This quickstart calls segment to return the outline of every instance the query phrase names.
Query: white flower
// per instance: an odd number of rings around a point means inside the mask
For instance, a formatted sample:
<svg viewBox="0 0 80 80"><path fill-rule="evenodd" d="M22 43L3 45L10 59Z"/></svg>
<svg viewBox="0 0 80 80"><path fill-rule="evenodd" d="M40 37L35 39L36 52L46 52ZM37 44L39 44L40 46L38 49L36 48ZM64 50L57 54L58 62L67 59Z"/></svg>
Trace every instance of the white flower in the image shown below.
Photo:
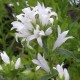
<svg viewBox="0 0 80 80"><path fill-rule="evenodd" d="M34 29L34 33L32 35L28 36L26 40L27 42L27 46L32 49L33 48L29 45L30 41L34 40L32 39L37 39L38 44L42 47L43 47L42 38L43 36L47 36L51 34L52 32L51 26L50 28L49 28L44 32L43 30L39 30L40 26L38 25L36 25L36 29Z"/></svg>
<svg viewBox="0 0 80 80"><path fill-rule="evenodd" d="M8 56L4 50L2 54L1 52L1 59L5 62L3 63L10 64L10 60Z"/></svg>
<svg viewBox="0 0 80 80"><path fill-rule="evenodd" d="M21 63L21 59L19 58L18 58L15 64L15 69L18 69L20 67Z"/></svg>
<svg viewBox="0 0 80 80"><path fill-rule="evenodd" d="M31 8L29 7L27 8L22 9L22 10L24 14L24 19L26 19L26 22L31 22L36 23L35 14L36 16L36 11L35 10L31 10ZM23 20L22 19L22 21L23 21Z"/></svg>
<svg viewBox="0 0 80 80"><path fill-rule="evenodd" d="M55 67L52 68L55 69L58 71L60 79L63 79L64 76L65 80L69 80L69 74L66 68L63 69L63 65L64 64L60 65L59 64Z"/></svg>
<svg viewBox="0 0 80 80"><path fill-rule="evenodd" d="M39 24L38 26L37 24L36 29L34 29L34 34L31 35L27 37L28 44L27 44L30 48L29 43L30 41L36 38L39 45L42 47L43 45L41 37L44 36L45 36L45 34L43 30L40 31L39 28Z"/></svg>
<svg viewBox="0 0 80 80"><path fill-rule="evenodd" d="M10 64L14 64L13 59L11 62L8 56L4 50L2 54L0 51L1 55L1 59L5 62L3 63ZM21 63L21 60L22 59L18 58L14 66L15 66L15 69L18 69L19 68ZM0 69L1 71L2 67L0 64Z"/></svg>
<svg viewBox="0 0 80 80"><path fill-rule="evenodd" d="M50 10L52 9L49 7L45 8L44 4L41 5L38 1L37 7L36 5L37 11L38 16L39 15L40 24L41 22L42 26L48 25L50 21L51 24L53 24L54 19L50 17L55 16L56 16L57 19L57 13Z"/></svg>
<svg viewBox="0 0 80 80"><path fill-rule="evenodd" d="M58 27L58 37L55 43L54 44L53 50L56 49L56 48L61 46L66 40L74 38L73 36L66 37L67 33L68 35L69 30L65 31L61 33L61 30L59 26Z"/></svg>
<svg viewBox="0 0 80 80"><path fill-rule="evenodd" d="M64 68L64 74L65 80L69 80L69 74L66 68Z"/></svg>
<svg viewBox="0 0 80 80"><path fill-rule="evenodd" d="M29 43L33 40L36 39L40 47L44 47L43 46L42 38L45 36L49 36L52 32L52 28L48 26L49 23L53 24L54 20L52 16L56 16L57 19L57 14L55 12L51 11L51 8L49 7L45 8L44 4L40 5L42 4L38 3L37 6L33 7L29 7L22 9L22 12L24 12L16 16L17 19L18 20L11 23L13 26L11 29L11 30L16 29L17 32L15 34L16 41L18 42L18 38L22 37L20 38L22 39L21 42L24 47L23 42L26 41L27 45L28 48L32 49L32 45L31 47ZM45 26L46 24L47 28L42 27ZM42 25L40 25L41 22Z"/></svg>
<svg viewBox="0 0 80 80"><path fill-rule="evenodd" d="M50 69L44 57L41 56L39 52L37 58L38 56L38 60L34 59L32 61L33 63L38 65L36 68L37 71L40 67L43 69L47 72L49 73L50 71Z"/></svg>
<svg viewBox="0 0 80 80"><path fill-rule="evenodd" d="M11 23L13 26L11 29L11 30L16 29L18 30L16 31L19 31L23 29L24 27L24 26L21 22L15 21Z"/></svg>
<svg viewBox="0 0 80 80"><path fill-rule="evenodd" d="M17 33L15 33L15 37L17 42L18 42L18 37L22 37L24 40L25 41L27 37L27 36L31 35L31 34L30 30L31 31L33 27L31 24L23 25L21 22L15 21L13 23L12 21L13 28L12 26L11 30L16 29L17 29ZM26 28L26 26L27 26L27 27ZM22 41L23 41L23 40L22 39Z"/></svg>
<svg viewBox="0 0 80 80"><path fill-rule="evenodd" d="M47 36L51 34L52 32L52 30L50 26L45 32L46 37Z"/></svg>

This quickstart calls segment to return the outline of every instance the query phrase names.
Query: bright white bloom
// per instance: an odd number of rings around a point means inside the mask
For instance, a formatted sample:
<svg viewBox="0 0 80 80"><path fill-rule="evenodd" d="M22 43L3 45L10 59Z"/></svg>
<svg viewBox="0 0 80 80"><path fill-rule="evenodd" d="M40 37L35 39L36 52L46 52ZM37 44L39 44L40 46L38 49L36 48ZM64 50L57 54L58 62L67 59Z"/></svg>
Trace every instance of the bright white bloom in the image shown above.
<svg viewBox="0 0 80 80"><path fill-rule="evenodd" d="M8 56L4 50L2 54L1 52L1 59L5 62L3 63L10 64L10 60Z"/></svg>
<svg viewBox="0 0 80 80"><path fill-rule="evenodd" d="M27 46L32 49L32 48L29 44L29 42L33 40L33 39L37 39L38 44L42 47L43 47L42 38L43 36L47 36L51 34L52 32L51 26L50 28L49 28L44 32L43 30L39 30L40 26L38 25L36 25L36 29L34 29L34 33L32 35L28 36L26 40L27 42Z"/></svg>
<svg viewBox="0 0 80 80"><path fill-rule="evenodd" d="M64 68L64 74L65 80L69 80L69 74L66 68Z"/></svg>
<svg viewBox="0 0 80 80"><path fill-rule="evenodd" d="M51 34L52 32L52 30L50 26L45 32L46 37L47 36Z"/></svg>
<svg viewBox="0 0 80 80"><path fill-rule="evenodd" d="M32 61L33 63L38 65L36 68L37 71L40 67L43 69L47 72L49 73L50 71L50 69L44 57L43 58L39 52L37 58L38 56L38 60L34 59Z"/></svg>
<svg viewBox="0 0 80 80"><path fill-rule="evenodd" d="M32 48L29 43L31 43L29 42L35 39L37 39L37 41L41 48L42 47L43 47L42 39L44 36L48 36L52 33L52 29L51 26L49 26L47 25L51 23L52 25L54 21L53 17L54 15L57 19L57 15L56 12L51 11L51 8L49 7L45 8L44 4L40 5L42 4L38 3L37 6L33 7L29 7L22 9L22 12L24 12L16 16L17 19L18 20L11 23L13 26L11 29L11 30L16 29L17 32L15 34L16 41L18 42L18 38L22 37L20 38L22 39L21 42L23 46L23 42L26 41L27 43L27 45L31 50ZM44 26L47 26L45 29ZM40 25L41 22L42 25Z"/></svg>
<svg viewBox="0 0 80 80"><path fill-rule="evenodd" d="M73 5L75 3L77 6L80 2L80 0L68 0L71 5Z"/></svg>
<svg viewBox="0 0 80 80"><path fill-rule="evenodd" d="M15 64L15 69L18 69L20 67L21 63L21 59L19 58L18 58Z"/></svg>
<svg viewBox="0 0 80 80"><path fill-rule="evenodd" d="M69 30L65 31L61 33L61 30L59 26L58 27L58 37L55 43L54 44L53 50L56 49L56 48L61 46L66 40L74 38L73 36L66 37L67 33L68 35Z"/></svg>
<svg viewBox="0 0 80 80"><path fill-rule="evenodd" d="M38 1L37 7L36 5L37 13L39 16L40 24L41 22L42 26L48 25L50 21L51 24L53 24L54 18L53 20L52 16L56 16L56 18L58 18L57 15L57 13L50 10L52 9L49 7L45 8L44 4L41 5Z"/></svg>
<svg viewBox="0 0 80 80"><path fill-rule="evenodd" d="M37 24L36 29L34 29L34 33L31 35L27 37L28 44L26 44L30 47L32 46L29 46L29 42L34 39L36 38L39 45L42 47L43 45L41 37L44 36L45 36L45 34L43 30L40 31L39 28L39 24L38 26Z"/></svg>
<svg viewBox="0 0 80 80"><path fill-rule="evenodd" d="M64 64L60 65L59 64L55 67L52 68L55 69L58 71L60 79L64 79L63 78L66 80L69 80L69 74L66 68L63 69L63 65Z"/></svg>
<svg viewBox="0 0 80 80"><path fill-rule="evenodd" d="M4 50L2 54L0 51L1 55L1 59L5 62L3 63L10 64L14 64L13 59L11 62L8 56ZM18 58L14 66L15 66L15 69L18 69L20 67L21 63L21 60L22 59ZM2 66L0 64L0 69L2 69Z"/></svg>
<svg viewBox="0 0 80 80"><path fill-rule="evenodd" d="M23 13L24 13L23 16L24 20L23 19L22 22L24 21L24 23L25 25L25 20L27 22L31 22L36 23L36 18L35 20L36 12L35 10L31 10L31 8L29 7L27 8L22 9Z"/></svg>

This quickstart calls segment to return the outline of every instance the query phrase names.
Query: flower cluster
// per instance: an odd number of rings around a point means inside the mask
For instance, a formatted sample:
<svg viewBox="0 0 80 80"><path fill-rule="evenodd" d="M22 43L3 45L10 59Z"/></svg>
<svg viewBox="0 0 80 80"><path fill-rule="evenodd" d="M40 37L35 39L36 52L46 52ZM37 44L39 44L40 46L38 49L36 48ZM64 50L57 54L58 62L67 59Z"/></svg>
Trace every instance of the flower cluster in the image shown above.
<svg viewBox="0 0 80 80"><path fill-rule="evenodd" d="M31 41L36 40L40 47L43 47L43 37L45 37L51 35L53 31L53 26L55 18L56 19L58 19L57 13L51 10L51 7L48 7L46 8L43 3L41 5L38 1L37 6L33 7L29 7L22 9L22 13L16 16L17 19L18 20L11 23L14 26L11 29L11 30L16 29L17 32L15 34L16 41L18 42L18 38L22 37L20 38L22 39L21 42L23 46L23 42L26 41L27 45L28 48L33 49L33 48L30 44ZM66 40L74 38L72 37L74 36L70 36L66 37L69 31L70 30L65 31L61 33L61 29L59 25L58 24L57 32L58 30L58 35L57 39L54 44L52 51L61 46ZM33 59L32 61L33 63L39 65L36 68L37 71L40 68L44 69L47 73L51 73L50 67L52 66L49 67L47 62L45 58L44 59L44 55L43 58L40 53L38 53L37 58L38 59ZM67 69L62 67L64 65L59 65L59 64L55 67L52 68L55 69L58 71L60 79L69 80L69 75ZM4 59L4 57L2 57L2 60L6 63L10 64L10 61L8 57ZM20 63L20 59L16 61L15 68L16 70L19 67ZM1 55L3 55L2 53Z"/></svg>
<svg viewBox="0 0 80 80"><path fill-rule="evenodd" d="M57 70L59 74L60 79L64 79L63 78L66 80L69 80L69 74L66 68L63 69L63 64L64 66L63 62L60 66L59 64L55 67L52 68L56 70Z"/></svg>
<svg viewBox="0 0 80 80"><path fill-rule="evenodd" d="M50 73L50 69L48 65L46 60L45 59L43 55L43 58L39 52L37 58L38 56L38 60L34 59L32 61L33 63L39 65L36 67L36 71L37 70L40 68L44 69L46 72ZM56 70L57 70L59 74L60 79L63 80L69 80L69 74L66 68L63 69L63 64L64 66L63 62L60 66L59 64L55 67L52 68Z"/></svg>
<svg viewBox="0 0 80 80"><path fill-rule="evenodd" d="M10 64L8 65L14 64L14 68L17 69L20 67L21 63L21 59L19 58L17 59L15 65L13 61L10 61L10 59L4 50L2 54L0 51L1 57L1 58L5 64Z"/></svg>
<svg viewBox="0 0 80 80"><path fill-rule="evenodd" d="M16 16L17 17L17 21L15 21L11 23L13 26L11 29L11 30L16 29L17 32L15 33L16 37L15 36L17 42L18 40L18 38L21 37L22 39L21 43L23 43L25 40L27 43L27 47L31 48L32 50L32 46L30 46L30 42L35 39L37 39L38 44L42 47L43 47L42 37L47 36L49 36L52 32L52 27L47 25L53 25L54 21L53 16L57 17L55 18L58 19L57 14L56 12L50 10L52 9L49 7L45 8L44 4L41 5L40 3L37 3L37 6L33 7L29 7L22 9L22 12L24 12Z"/></svg>

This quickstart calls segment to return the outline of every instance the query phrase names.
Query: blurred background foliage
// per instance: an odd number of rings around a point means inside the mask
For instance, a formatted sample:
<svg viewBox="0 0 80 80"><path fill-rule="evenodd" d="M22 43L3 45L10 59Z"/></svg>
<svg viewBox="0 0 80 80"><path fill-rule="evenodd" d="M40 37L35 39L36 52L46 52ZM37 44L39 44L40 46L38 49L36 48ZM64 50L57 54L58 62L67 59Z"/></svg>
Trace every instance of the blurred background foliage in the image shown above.
<svg viewBox="0 0 80 80"><path fill-rule="evenodd" d="M64 68L65 67L68 68L70 75L70 80L80 80L80 10L79 6L80 4L76 5L74 3L72 7L72 4L71 6L68 0L27 0L30 6L35 6L37 3L38 2L42 3L43 2L46 7L52 7L52 10L58 13L58 21L54 23L57 25L58 23L61 27L62 31L69 30L69 34L67 35L71 35L75 37L74 38L73 40L69 40L64 43L59 50L55 51L54 55L52 54L50 54L54 57L52 58L53 62L53 65L57 65L56 64L64 62L65 64ZM31 65L29 65L33 63L30 61L34 58L32 56L36 57L35 56L34 54L36 53L35 49L34 51L27 52L28 49L26 48L25 47L23 51L23 49L20 42L17 43L15 40L14 35L15 30L11 31L10 30L12 26L11 23L13 21L17 19L13 16L13 14L17 15L21 13L23 8L27 7L25 2L26 0L0 0L0 50L2 51L6 51L11 58L12 58L13 54L16 56L20 56L25 58L22 60L25 65L26 65L27 71L28 74L26 74L22 76L21 76L19 80L22 80L23 77L25 77L25 80L39 80L40 78L40 76L42 76L41 80L48 80L44 78L47 76L46 75L47 74L43 71L36 71L36 72L33 70ZM57 38L57 28L58 27L54 26L54 35L55 39ZM13 6L11 7L7 4L13 4ZM19 6L15 3L18 2L19 2L20 5ZM50 42L52 43L51 44L55 41L56 40ZM44 72L45 74L45 76L43 76L43 74ZM35 79L32 78L35 76ZM29 71L28 69L29 67ZM30 72L30 76L29 74ZM27 75L27 79L26 77ZM52 77L51 75L50 77ZM70 51L67 51L68 50ZM58 54L59 53L61 54ZM19 54L21 55L18 55ZM35 66L34 67L35 69Z"/></svg>

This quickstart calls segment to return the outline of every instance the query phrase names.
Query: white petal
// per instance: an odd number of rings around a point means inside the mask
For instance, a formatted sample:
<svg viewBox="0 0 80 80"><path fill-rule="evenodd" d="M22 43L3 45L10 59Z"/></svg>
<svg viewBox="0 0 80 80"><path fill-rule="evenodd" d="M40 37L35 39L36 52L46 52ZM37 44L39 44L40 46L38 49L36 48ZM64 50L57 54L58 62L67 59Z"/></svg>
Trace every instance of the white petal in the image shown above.
<svg viewBox="0 0 80 80"><path fill-rule="evenodd" d="M41 63L47 64L47 63L44 57L43 58L39 52L38 54L38 61Z"/></svg>
<svg viewBox="0 0 80 80"><path fill-rule="evenodd" d="M23 21L24 19L23 15L25 14L21 14L16 16L18 20Z"/></svg>
<svg viewBox="0 0 80 80"><path fill-rule="evenodd" d="M59 74L59 77L62 79L64 72L63 71L63 67L59 65L58 64L56 68Z"/></svg>
<svg viewBox="0 0 80 80"><path fill-rule="evenodd" d="M50 16L52 16L53 15L57 17L57 13L55 12L51 12Z"/></svg>
<svg viewBox="0 0 80 80"><path fill-rule="evenodd" d="M42 66L37 66L36 69L37 70Z"/></svg>
<svg viewBox="0 0 80 80"><path fill-rule="evenodd" d="M22 37L22 34L16 33L15 34L15 38L18 43L18 37Z"/></svg>
<svg viewBox="0 0 80 80"><path fill-rule="evenodd" d="M39 65L40 67L40 62L38 60L34 59L31 61L35 64Z"/></svg>
<svg viewBox="0 0 80 80"><path fill-rule="evenodd" d="M18 32L19 31L23 28L24 28L24 26L21 22L15 21L11 23L13 26L11 29L12 30L16 28Z"/></svg>
<svg viewBox="0 0 80 80"><path fill-rule="evenodd" d="M41 37L38 37L37 40L38 44L42 47L43 47L43 45Z"/></svg>
<svg viewBox="0 0 80 80"><path fill-rule="evenodd" d="M36 38L34 35L29 35L31 36L28 36L26 40L27 42L27 47L31 49L34 49L29 45L30 41L31 41Z"/></svg>
<svg viewBox="0 0 80 80"><path fill-rule="evenodd" d="M53 50L54 50L61 45L61 42L57 39L54 44Z"/></svg>
<svg viewBox="0 0 80 80"><path fill-rule="evenodd" d="M66 68L64 70L64 74L65 80L69 80L69 74Z"/></svg>
<svg viewBox="0 0 80 80"><path fill-rule="evenodd" d="M69 30L62 32L60 36L64 38L65 36L66 38L67 33L68 35Z"/></svg>
<svg viewBox="0 0 80 80"><path fill-rule="evenodd" d="M27 43L27 47L31 49L33 49L32 46L31 47L28 41Z"/></svg>
<svg viewBox="0 0 80 80"><path fill-rule="evenodd" d="M49 20L52 25L53 25L54 20L55 19L51 18Z"/></svg>
<svg viewBox="0 0 80 80"><path fill-rule="evenodd" d="M21 59L19 58L18 58L15 64L15 69L18 69L20 67L21 63Z"/></svg>
<svg viewBox="0 0 80 80"><path fill-rule="evenodd" d="M36 67L36 69L39 69L40 67L45 70L45 71L49 73L50 71L50 69L45 59L44 60L44 56L43 58L39 52L37 58L38 56L38 60L34 59L31 61L39 66Z"/></svg>
<svg viewBox="0 0 80 80"><path fill-rule="evenodd" d="M49 73L50 71L50 69L44 57L42 57L38 52L38 60L40 63L41 68L45 70L45 71Z"/></svg>
<svg viewBox="0 0 80 80"><path fill-rule="evenodd" d="M70 37L66 37L64 41L64 42L69 39L73 39L75 37L72 36L68 36Z"/></svg>
<svg viewBox="0 0 80 80"><path fill-rule="evenodd" d="M64 37L66 38L59 37L56 41L54 45L54 49L61 46L66 40L74 38L73 36L68 36L70 37Z"/></svg>
<svg viewBox="0 0 80 80"><path fill-rule="evenodd" d="M2 54L1 52L1 58L6 64L10 64L10 61L8 56L4 50Z"/></svg>
<svg viewBox="0 0 80 80"><path fill-rule="evenodd" d="M26 14L30 13L31 11L30 7L22 9L22 11Z"/></svg>
<svg viewBox="0 0 80 80"><path fill-rule="evenodd" d="M59 25L58 26L58 38L61 33L61 29Z"/></svg>
<svg viewBox="0 0 80 80"><path fill-rule="evenodd" d="M70 39L75 38L71 36L67 37L65 36L68 34L69 30L65 31L61 33L61 30L59 26L58 27L58 37L54 44L53 50L56 49L56 48L61 46L67 39Z"/></svg>
<svg viewBox="0 0 80 80"><path fill-rule="evenodd" d="M45 34L43 30L42 29L39 33L40 36L44 36Z"/></svg>
<svg viewBox="0 0 80 80"><path fill-rule="evenodd" d="M56 12L51 12L50 15L51 17L52 15L56 17L57 20L58 18L58 16Z"/></svg>
<svg viewBox="0 0 80 80"><path fill-rule="evenodd" d="M31 41L36 38L34 35L29 35L31 36L28 36L26 40L30 42Z"/></svg>
<svg viewBox="0 0 80 80"><path fill-rule="evenodd" d="M45 32L46 37L47 36L51 34L52 32L52 30L50 26Z"/></svg>
<svg viewBox="0 0 80 80"><path fill-rule="evenodd" d="M38 54L37 58L38 56L38 61L40 61L40 63L42 59L43 61L43 58L39 52Z"/></svg>

